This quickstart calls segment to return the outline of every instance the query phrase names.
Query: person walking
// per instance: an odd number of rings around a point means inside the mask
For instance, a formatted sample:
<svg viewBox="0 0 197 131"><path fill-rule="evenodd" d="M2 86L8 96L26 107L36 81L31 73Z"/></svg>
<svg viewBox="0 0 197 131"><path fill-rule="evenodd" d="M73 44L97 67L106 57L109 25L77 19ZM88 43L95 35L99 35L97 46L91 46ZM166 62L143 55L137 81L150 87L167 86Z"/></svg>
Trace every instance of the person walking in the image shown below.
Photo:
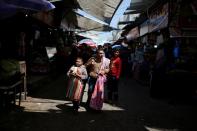
<svg viewBox="0 0 197 131"><path fill-rule="evenodd" d="M88 86L89 84L88 94L88 98L86 103L89 109L90 108L96 110L101 110L103 105L104 97L104 87L106 80L106 76L109 71L109 67L110 61L107 57L106 59L104 51L102 48L97 50L97 53L95 57L91 57L85 65L90 69L89 73Z"/></svg>
<svg viewBox="0 0 197 131"><path fill-rule="evenodd" d="M108 99L109 103L113 104L117 103L118 99L118 85L121 72L122 64L121 58L119 57L120 53L120 51L118 50L114 50L113 54L113 58L112 56L110 64L110 69L108 77L108 82L107 86L108 92Z"/></svg>
<svg viewBox="0 0 197 131"><path fill-rule="evenodd" d="M79 57L77 57L75 63L76 64L72 66L67 73L68 79L68 85L66 95L66 97L70 99L71 101L72 99L73 104L73 108L75 112L78 112L78 110L81 99L83 88L84 87L83 84L83 80L87 79L88 76L87 73L85 66L83 64L83 59Z"/></svg>

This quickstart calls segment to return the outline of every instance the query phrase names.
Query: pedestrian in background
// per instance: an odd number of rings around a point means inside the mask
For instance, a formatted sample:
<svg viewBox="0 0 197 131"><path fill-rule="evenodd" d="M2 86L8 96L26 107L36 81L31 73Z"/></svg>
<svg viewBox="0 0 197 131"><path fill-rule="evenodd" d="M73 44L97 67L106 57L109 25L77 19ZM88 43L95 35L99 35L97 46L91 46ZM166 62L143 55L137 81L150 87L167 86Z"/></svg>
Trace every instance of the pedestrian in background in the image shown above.
<svg viewBox="0 0 197 131"><path fill-rule="evenodd" d="M121 72L122 65L122 61L120 57L119 58L120 54L120 51L116 49L115 49L113 53L113 57L111 58L110 65L110 69L108 77L108 82L107 86L108 92L108 99L109 103L113 104L117 103L118 99L118 85Z"/></svg>

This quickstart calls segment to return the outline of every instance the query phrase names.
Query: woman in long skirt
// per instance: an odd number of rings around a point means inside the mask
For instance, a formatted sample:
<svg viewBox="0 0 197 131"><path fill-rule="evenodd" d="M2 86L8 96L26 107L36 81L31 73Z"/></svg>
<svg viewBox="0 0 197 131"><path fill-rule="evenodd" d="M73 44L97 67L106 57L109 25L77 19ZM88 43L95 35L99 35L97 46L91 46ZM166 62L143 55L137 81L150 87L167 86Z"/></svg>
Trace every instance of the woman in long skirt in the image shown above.
<svg viewBox="0 0 197 131"><path fill-rule="evenodd" d="M104 85L106 81L106 76L109 71L109 65L110 61L107 57L106 59L105 56L103 49L99 49L98 51L97 49L97 53L96 57L94 57L90 58L86 64L85 63L86 67L90 67L89 76L89 78L88 82L89 86L88 93L87 106L95 110L101 110L103 105L104 95Z"/></svg>

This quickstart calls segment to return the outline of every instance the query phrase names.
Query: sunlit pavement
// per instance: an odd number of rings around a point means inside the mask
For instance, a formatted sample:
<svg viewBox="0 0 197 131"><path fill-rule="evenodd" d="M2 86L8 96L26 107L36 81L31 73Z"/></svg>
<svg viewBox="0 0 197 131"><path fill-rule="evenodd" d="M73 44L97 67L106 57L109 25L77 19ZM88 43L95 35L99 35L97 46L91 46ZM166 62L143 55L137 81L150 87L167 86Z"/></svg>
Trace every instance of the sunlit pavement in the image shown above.
<svg viewBox="0 0 197 131"><path fill-rule="evenodd" d="M82 104L77 114L72 112L72 103L65 100L65 83L64 76L60 76L60 77L56 79L52 79L50 83L48 82L37 88L35 92L28 96L27 100L22 102L21 107L18 107L14 110L9 113L3 114L0 120L0 131L68 131L72 130L87 131L106 131L110 130L117 131L123 130L121 131L196 131L197 129L196 125L197 119L197 105L185 104L170 105L167 101L163 100L159 100L153 99L149 97L149 91L148 87L140 85L130 78L121 78L120 83L120 97L119 102L116 106L105 103L104 104L102 112L92 112L86 110L84 103L87 98L87 88L85 91Z"/></svg>

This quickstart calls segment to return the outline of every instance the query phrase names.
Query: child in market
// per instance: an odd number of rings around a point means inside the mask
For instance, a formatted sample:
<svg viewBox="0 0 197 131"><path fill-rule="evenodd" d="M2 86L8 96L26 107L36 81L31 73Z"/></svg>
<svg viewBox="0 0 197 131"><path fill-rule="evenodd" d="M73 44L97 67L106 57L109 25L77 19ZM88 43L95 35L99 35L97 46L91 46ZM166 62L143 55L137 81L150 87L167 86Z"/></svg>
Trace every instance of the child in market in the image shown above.
<svg viewBox="0 0 197 131"><path fill-rule="evenodd" d="M71 100L72 100L73 104L73 108L75 112L78 112L78 110L81 98L84 85L83 84L83 80L87 79L88 76L87 73L85 66L83 64L83 59L81 57L77 57L75 63L76 64L72 66L67 73L68 79L68 84L66 96L68 98Z"/></svg>
<svg viewBox="0 0 197 131"><path fill-rule="evenodd" d="M122 67L122 61L120 57L120 51L117 49L116 48L113 52L113 57L111 59L110 65L110 69L108 77L108 87L107 85L108 91L108 98L109 102L113 104L117 104L118 100L118 85L121 71Z"/></svg>

